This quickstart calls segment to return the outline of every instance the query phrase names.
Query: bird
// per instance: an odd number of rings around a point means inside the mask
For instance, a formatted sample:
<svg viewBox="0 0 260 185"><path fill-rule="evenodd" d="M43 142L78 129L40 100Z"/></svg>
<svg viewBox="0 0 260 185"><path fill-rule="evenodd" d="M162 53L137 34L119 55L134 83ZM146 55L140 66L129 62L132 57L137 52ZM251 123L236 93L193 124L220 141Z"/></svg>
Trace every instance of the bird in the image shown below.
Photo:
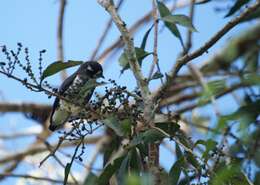
<svg viewBox="0 0 260 185"><path fill-rule="evenodd" d="M61 85L58 90L58 95L64 97L64 99L59 98L58 96L56 97L52 107L52 111L50 117L50 121L49 130L54 131L62 127L71 117L76 116L81 112L82 107L76 105L80 105L88 103L93 93L96 86L96 80L99 78L104 78L102 66L96 61L87 61L82 64L77 71L67 78L64 81ZM70 102L66 101L65 99L70 100Z"/></svg>

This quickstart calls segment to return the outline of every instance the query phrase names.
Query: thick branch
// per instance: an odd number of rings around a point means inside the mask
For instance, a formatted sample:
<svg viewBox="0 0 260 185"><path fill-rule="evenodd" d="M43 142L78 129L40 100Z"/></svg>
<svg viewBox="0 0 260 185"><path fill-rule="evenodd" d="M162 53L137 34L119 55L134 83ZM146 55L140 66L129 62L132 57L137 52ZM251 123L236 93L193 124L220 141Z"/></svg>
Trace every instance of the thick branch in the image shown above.
<svg viewBox="0 0 260 185"><path fill-rule="evenodd" d="M16 160L18 160L27 156L35 155L43 152L48 151L48 147L47 149L45 145L39 145L35 146L26 150L27 151L22 152L7 156L7 157L0 159L0 164L2 164L10 162ZM91 137L87 137L84 141L85 144L94 144L99 141L102 137L98 136L95 136ZM66 141L59 147L68 147L77 145L77 142ZM58 144L54 144L55 147Z"/></svg>
<svg viewBox="0 0 260 185"><path fill-rule="evenodd" d="M64 61L64 56L63 39L64 16L66 3L66 0L60 0L60 5L58 21L57 39L58 45L58 61ZM65 70L64 69L61 73L62 80L65 80L67 78L67 74Z"/></svg>
<svg viewBox="0 0 260 185"><path fill-rule="evenodd" d="M42 112L48 112L48 114L51 110L51 106L46 104L47 105L43 104L27 103L0 103L0 112L4 113L9 112L16 112L29 113L37 111Z"/></svg>
<svg viewBox="0 0 260 185"><path fill-rule="evenodd" d="M232 20L229 22L220 30L208 41L200 48L190 54L187 54L177 60L174 67L173 68L170 72L168 76L169 76L168 80L157 92L154 97L156 99L160 97L160 93L165 91L169 86L172 82L181 68L185 65L190 61L198 57L204 53L210 48L220 39L229 31L241 22L245 18L251 13L255 11L256 9L260 7L260 2L258 1L237 17Z"/></svg>
<svg viewBox="0 0 260 185"><path fill-rule="evenodd" d="M122 20L118 14L114 5L113 1L109 0L98 0L99 4L106 9L106 10L111 16L114 22L121 33L123 41L125 45L125 53L128 59L130 66L131 69L137 81L137 83L141 91L143 97L148 97L149 93L149 91L147 83L142 74L140 65L139 65L135 51L133 40L128 29L127 30L126 25Z"/></svg>
<svg viewBox="0 0 260 185"><path fill-rule="evenodd" d="M153 11L150 11L134 23L129 29L130 33L133 34L138 31L138 30L151 20ZM116 49L120 48L123 46L121 38L120 37L117 39L99 55L98 60L99 60L103 61L110 53ZM189 5L189 0L185 0L187 1L179 1L175 4L177 5L173 7L169 10L174 11L172 10L183 8ZM201 2L205 0L203 0L198 0L195 2Z"/></svg>
<svg viewBox="0 0 260 185"><path fill-rule="evenodd" d="M51 183L54 183L63 184L63 180L57 180L45 177L39 177L30 175L16 174L11 174L8 173L4 174L0 174L0 177L11 177L20 178L31 179L39 181L47 181ZM74 184L69 182L68 182L67 184Z"/></svg>

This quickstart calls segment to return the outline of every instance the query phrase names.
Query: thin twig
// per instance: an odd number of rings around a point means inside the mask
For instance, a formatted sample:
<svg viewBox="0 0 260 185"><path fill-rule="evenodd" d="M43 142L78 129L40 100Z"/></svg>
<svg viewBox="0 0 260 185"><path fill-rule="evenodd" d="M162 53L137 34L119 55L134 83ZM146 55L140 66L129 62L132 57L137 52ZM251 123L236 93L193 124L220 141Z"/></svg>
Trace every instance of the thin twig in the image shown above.
<svg viewBox="0 0 260 185"><path fill-rule="evenodd" d="M53 158L56 160L59 165L65 169L65 167L66 167L58 157L54 154L53 153ZM51 152L52 152L52 149L50 144L45 140L43 142L46 146L47 149ZM72 175L72 171L70 174L72 179L75 183L76 185L80 185L79 184L77 180L73 174Z"/></svg>
<svg viewBox="0 0 260 185"><path fill-rule="evenodd" d="M87 177L91 171L92 168L94 163L95 162L97 158L100 153L100 152L103 148L106 143L110 142L110 137L108 136L104 136L97 142L96 147L94 151L89 159L89 162L85 165L87 166L86 170L87 168L85 175Z"/></svg>
<svg viewBox="0 0 260 185"><path fill-rule="evenodd" d="M65 1L67 0L60 0L60 5L58 21L57 39L58 47L57 46L58 53L58 61L62 61L63 63L64 59L64 55L63 40L63 35L64 21L65 7L67 2ZM65 70L61 71L61 76L62 80L65 80L67 78L67 74Z"/></svg>
<svg viewBox="0 0 260 185"><path fill-rule="evenodd" d="M115 41L102 52L97 58L97 60L99 60L104 61L105 59L111 52L116 50L122 47L123 47L122 39L119 36ZM152 19L152 14L153 10L147 13L133 24L129 29L129 32L132 34L136 33L137 31ZM185 1L177 1L179 2L175 6L171 8L171 11L177 9L183 8L189 5L189 1L187 0ZM195 2L201 2L204 0L198 0Z"/></svg>
<svg viewBox="0 0 260 185"><path fill-rule="evenodd" d="M47 181L52 183L56 183L63 184L63 181L61 180L57 180L45 177L38 177L30 175L16 174L10 174L6 173L8 174L0 174L0 177L4 176L7 177L23 178L27 179L31 179L39 181ZM74 184L72 183L67 183L70 184Z"/></svg>
<svg viewBox="0 0 260 185"><path fill-rule="evenodd" d="M151 79L152 76L154 71L155 65L159 66L158 63L158 15L156 2L153 0L153 4L152 2L153 8L153 13L154 29L154 35L153 52L153 62L150 69L148 77L148 79Z"/></svg>
<svg viewBox="0 0 260 185"><path fill-rule="evenodd" d="M39 164L39 167L41 167L44 162L50 157L55 155L56 152L59 148L63 142L75 129L76 128L74 128L69 131L71 132L66 133L64 136L59 138L59 142L58 143L52 151L42 160L41 161Z"/></svg>
<svg viewBox="0 0 260 185"><path fill-rule="evenodd" d="M121 33L125 46L125 52L127 57L129 61L130 67L136 79L138 85L141 91L143 97L147 97L149 93L149 91L147 83L141 71L140 65L139 65L135 51L133 40L128 29L127 30L126 25L118 14L112 0L98 0L98 2L101 6L105 8L105 9L111 16L114 22Z"/></svg>
<svg viewBox="0 0 260 185"><path fill-rule="evenodd" d="M182 67L192 60L200 56L204 53L210 48L220 39L229 31L237 25L245 18L250 14L260 7L260 2L258 1L253 5L251 6L237 17L231 20L211 38L201 47L190 54L187 54L177 60L174 66L170 72L169 73L168 77L169 77L166 83L158 89L157 93L155 93L154 98L155 99L161 98L160 97L160 92L164 92L169 86L171 84Z"/></svg>
<svg viewBox="0 0 260 185"><path fill-rule="evenodd" d="M99 39L98 38L97 44L91 55L90 60L94 60L96 57L96 56L100 49L105 39L108 34L111 27L113 21L112 18L110 18L106 25L106 26L102 34ZM121 6L123 2L123 0L119 0L119 1L116 7L117 9L118 11Z"/></svg>

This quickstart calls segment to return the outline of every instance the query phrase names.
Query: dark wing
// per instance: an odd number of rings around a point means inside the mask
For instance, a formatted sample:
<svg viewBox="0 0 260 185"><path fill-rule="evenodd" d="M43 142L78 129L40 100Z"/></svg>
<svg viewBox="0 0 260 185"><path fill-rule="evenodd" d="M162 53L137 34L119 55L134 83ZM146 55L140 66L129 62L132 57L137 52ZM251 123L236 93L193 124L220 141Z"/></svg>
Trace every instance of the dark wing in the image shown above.
<svg viewBox="0 0 260 185"><path fill-rule="evenodd" d="M90 89L90 91L86 96L84 99L85 103L87 103L90 99L92 96L95 89L94 87L91 91Z"/></svg>
<svg viewBox="0 0 260 185"><path fill-rule="evenodd" d="M59 105L59 99L60 98L56 97L54 103L52 107L52 110L50 118L50 124L51 122L50 126L53 125L53 115L56 109Z"/></svg>
<svg viewBox="0 0 260 185"><path fill-rule="evenodd" d="M78 73L75 73L73 74L64 80L64 81L61 85L58 92L59 95L63 95L63 94L69 87L73 82L73 81L75 78L77 74ZM54 103L52 107L52 113L51 111L50 121L52 125L52 118L54 113L56 109L59 105L59 99L60 98L56 97Z"/></svg>
<svg viewBox="0 0 260 185"><path fill-rule="evenodd" d="M77 75L76 71L75 73L74 73L70 76L64 80L64 81L61 85L59 89L59 94L62 95L69 87L73 82Z"/></svg>

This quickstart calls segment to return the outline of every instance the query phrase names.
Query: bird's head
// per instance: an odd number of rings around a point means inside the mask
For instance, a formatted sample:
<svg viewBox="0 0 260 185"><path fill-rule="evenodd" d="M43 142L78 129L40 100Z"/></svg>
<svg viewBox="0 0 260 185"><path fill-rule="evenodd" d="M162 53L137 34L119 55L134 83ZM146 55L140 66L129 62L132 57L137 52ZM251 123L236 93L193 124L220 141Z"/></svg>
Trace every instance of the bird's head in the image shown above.
<svg viewBox="0 0 260 185"><path fill-rule="evenodd" d="M104 78L103 74L103 70L101 65L98 62L94 61L89 61L84 63L80 66L80 67L77 72L78 74L81 78L88 77L96 79L99 78Z"/></svg>

